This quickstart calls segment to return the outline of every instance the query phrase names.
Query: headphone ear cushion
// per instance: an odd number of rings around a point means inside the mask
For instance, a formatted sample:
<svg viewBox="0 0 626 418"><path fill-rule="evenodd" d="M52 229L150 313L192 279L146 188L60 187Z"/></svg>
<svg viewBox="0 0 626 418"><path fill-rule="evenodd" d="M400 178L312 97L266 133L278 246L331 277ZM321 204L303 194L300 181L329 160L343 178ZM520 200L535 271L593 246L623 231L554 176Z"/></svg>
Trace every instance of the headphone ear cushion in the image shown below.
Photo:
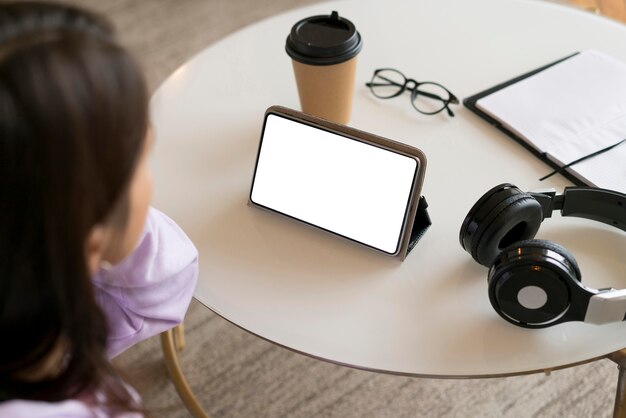
<svg viewBox="0 0 626 418"><path fill-rule="evenodd" d="M547 249L555 252L563 257L569 265L571 270L574 274L574 278L580 281L582 277L580 269L574 256L564 247L551 241L536 239L531 239L518 242L508 247L504 251L510 250L514 248L523 249L530 248Z"/></svg>
<svg viewBox="0 0 626 418"><path fill-rule="evenodd" d="M518 241L534 238L543 219L541 204L531 196L521 191L498 202L492 202L492 206L482 222L478 225L471 247L471 254L476 261L485 266L489 267L504 248Z"/></svg>

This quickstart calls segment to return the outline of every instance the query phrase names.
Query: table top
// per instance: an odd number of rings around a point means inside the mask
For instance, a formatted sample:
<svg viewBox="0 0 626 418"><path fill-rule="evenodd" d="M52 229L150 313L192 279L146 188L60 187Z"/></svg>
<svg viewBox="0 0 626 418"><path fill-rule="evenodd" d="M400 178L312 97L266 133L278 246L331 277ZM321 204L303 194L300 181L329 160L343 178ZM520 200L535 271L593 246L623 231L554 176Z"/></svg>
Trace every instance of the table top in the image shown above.
<svg viewBox="0 0 626 418"><path fill-rule="evenodd" d="M551 187L561 190L568 182L558 175L542 183L537 179L551 170L520 146L464 108L455 107L456 118L449 118L444 112L430 117L415 112L407 97L384 101L374 98L365 86L375 68L393 67L420 81L438 81L462 98L571 53L586 49L598 49L626 61L626 26L592 14L554 4L530 0L410 0L356 0L322 3L276 16L244 28L202 51L171 75L152 97L152 114L157 143L153 164L155 180L155 205L170 215L185 229L200 250L201 271L195 298L224 318L265 339L310 356L363 369L420 376L465 377L509 375L562 367L595 358L626 347L626 325L622 323L599 326L572 322L540 330L520 329L502 320L490 306L487 291L487 269L475 263L459 246L458 233L466 212L483 193L496 184L510 182L524 190ZM247 205L264 110L274 104L300 108L290 61L283 48L292 23L310 15L327 14L333 10L353 21L365 41L358 59L357 80L351 126L415 146L425 152L428 162L423 192L427 198L433 225L403 263L394 259L285 218ZM592 287L626 287L625 233L593 221L555 217L544 222L536 238L551 239L571 250L580 264L584 283Z"/></svg>

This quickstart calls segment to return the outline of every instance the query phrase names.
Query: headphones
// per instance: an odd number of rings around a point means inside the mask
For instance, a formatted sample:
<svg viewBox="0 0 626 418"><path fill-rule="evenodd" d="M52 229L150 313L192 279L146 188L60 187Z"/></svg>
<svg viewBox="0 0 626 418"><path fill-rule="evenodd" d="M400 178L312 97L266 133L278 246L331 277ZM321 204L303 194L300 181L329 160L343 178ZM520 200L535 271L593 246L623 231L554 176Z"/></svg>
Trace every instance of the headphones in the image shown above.
<svg viewBox="0 0 626 418"><path fill-rule="evenodd" d="M562 215L589 219L601 222L626 231L626 195L610 190L586 187L566 187L563 194L558 196L554 190L525 193L512 184L505 183L492 188L475 203L465 218L460 231L460 245L480 264L489 267L488 280L489 299L498 314L511 323L525 328L542 328L569 321L582 321L595 324L600 324L626 320L626 290L604 289L592 289L581 284L581 272L574 257L563 247L550 241L533 239L544 219L550 217L554 210L560 210Z"/></svg>

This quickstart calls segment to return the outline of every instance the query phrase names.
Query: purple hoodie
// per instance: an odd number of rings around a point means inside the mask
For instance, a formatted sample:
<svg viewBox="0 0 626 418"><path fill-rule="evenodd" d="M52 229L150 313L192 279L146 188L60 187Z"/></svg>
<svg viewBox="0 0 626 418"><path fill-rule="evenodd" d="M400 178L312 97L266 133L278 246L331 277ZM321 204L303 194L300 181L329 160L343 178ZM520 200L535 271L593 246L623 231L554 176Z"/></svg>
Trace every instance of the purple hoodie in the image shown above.
<svg viewBox="0 0 626 418"><path fill-rule="evenodd" d="M181 229L168 217L154 208L150 208L142 237L137 247L130 256L116 266L100 270L92 279L95 297L108 319L109 329L108 354L113 357L140 341L160 333L182 322L192 297L198 274L198 253L193 244ZM71 399L53 403L36 401L16 400L0 403L0 418L50 418L54 417L75 418L108 417L104 411L82 400ZM116 416L122 418L141 417L136 412Z"/></svg>

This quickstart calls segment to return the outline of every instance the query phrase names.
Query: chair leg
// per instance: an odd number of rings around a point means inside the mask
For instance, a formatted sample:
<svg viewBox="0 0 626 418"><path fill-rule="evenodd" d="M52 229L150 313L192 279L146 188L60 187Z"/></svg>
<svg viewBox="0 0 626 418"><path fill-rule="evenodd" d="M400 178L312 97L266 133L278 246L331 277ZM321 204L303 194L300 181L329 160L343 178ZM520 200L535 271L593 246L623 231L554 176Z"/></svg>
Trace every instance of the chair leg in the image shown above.
<svg viewBox="0 0 626 418"><path fill-rule="evenodd" d="M167 366L171 380L186 407L194 417L199 418L209 418L209 417L198 402L190 388L181 369L178 354L184 345L184 338L181 338L182 333L181 329L176 331L180 334L178 337L178 350L174 335L176 333L171 329L160 334L160 336L165 362Z"/></svg>
<svg viewBox="0 0 626 418"><path fill-rule="evenodd" d="M623 349L608 356L608 358L618 365L618 378L614 408L613 417L616 418L626 418L626 349Z"/></svg>
<svg viewBox="0 0 626 418"><path fill-rule="evenodd" d="M182 352L184 350L186 342L185 340L184 333L184 322L173 328L174 334L174 341L178 352Z"/></svg>

